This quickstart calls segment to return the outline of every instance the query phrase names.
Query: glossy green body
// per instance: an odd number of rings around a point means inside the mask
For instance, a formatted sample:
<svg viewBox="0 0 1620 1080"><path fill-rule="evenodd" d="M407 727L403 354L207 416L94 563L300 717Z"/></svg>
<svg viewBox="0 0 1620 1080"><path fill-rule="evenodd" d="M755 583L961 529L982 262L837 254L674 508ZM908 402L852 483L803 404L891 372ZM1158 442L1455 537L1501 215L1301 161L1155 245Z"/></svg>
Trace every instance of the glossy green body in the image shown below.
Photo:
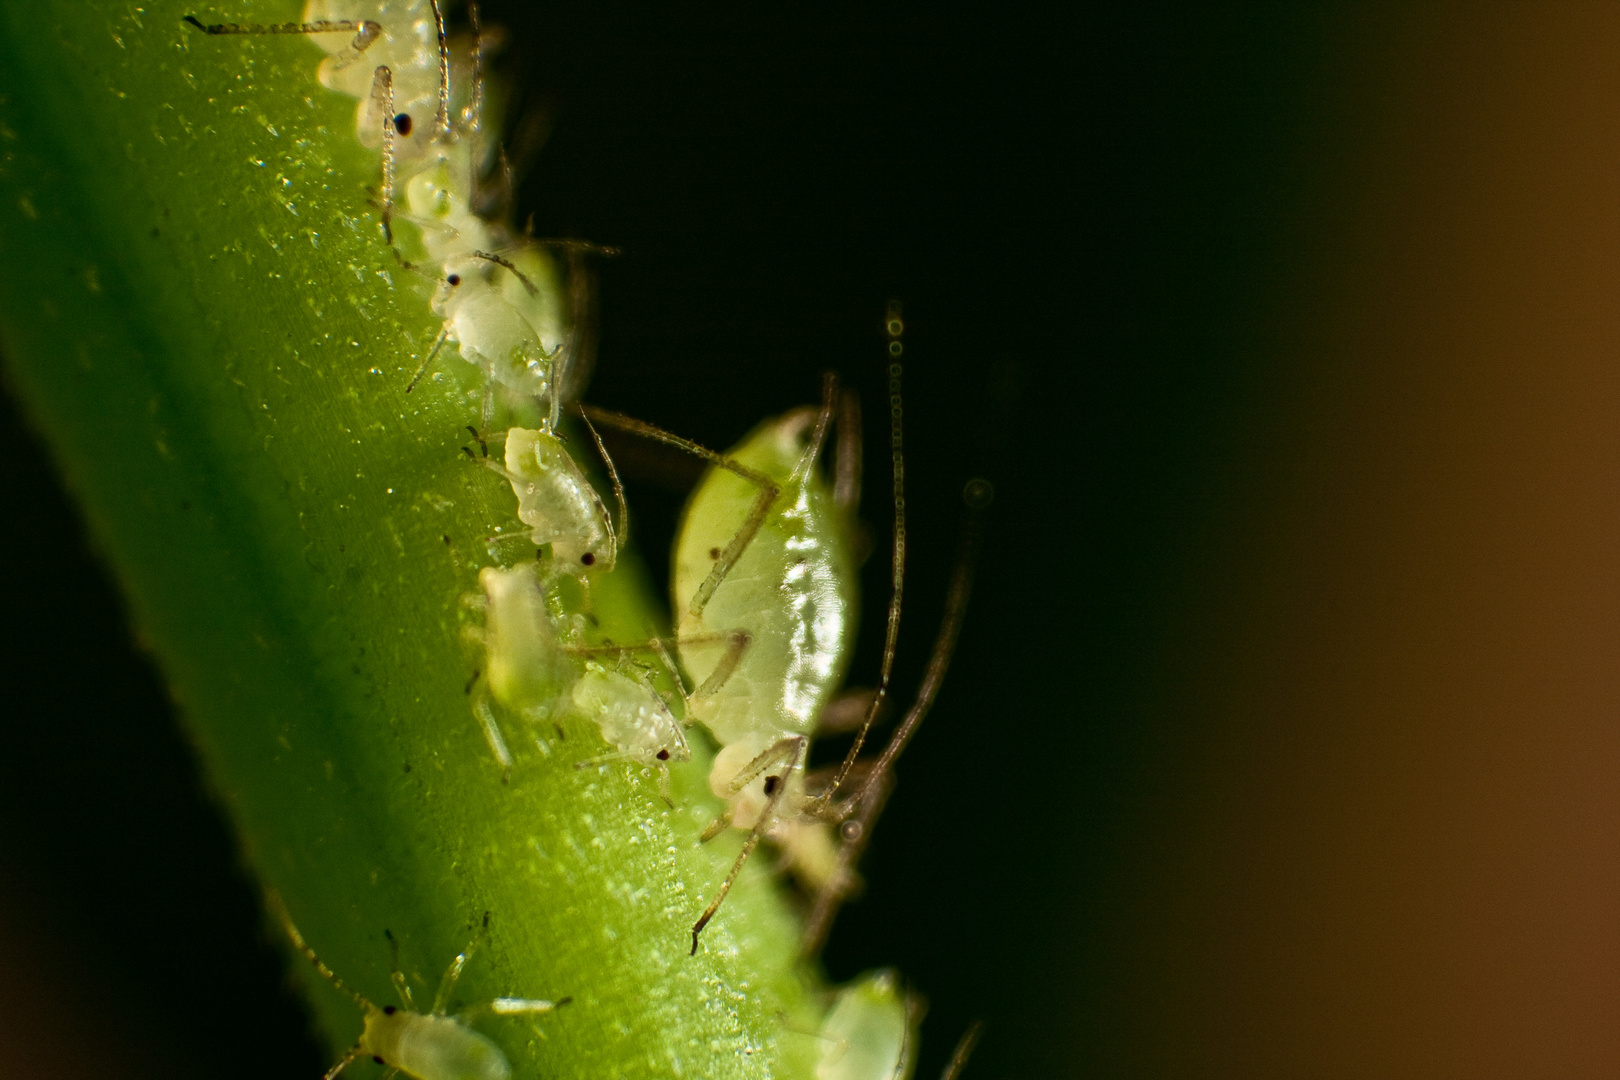
<svg viewBox="0 0 1620 1080"><path fill-rule="evenodd" d="M916 1034L911 1013L895 972L885 969L865 974L841 988L821 1030L822 1052L816 1071L817 1080L904 1080L911 1075L915 1056Z"/></svg>
<svg viewBox="0 0 1620 1080"><path fill-rule="evenodd" d="M750 743L760 752L787 736L811 733L826 703L842 683L853 641L856 579L847 523L816 466L794 475L814 427L815 412L802 409L762 424L729 453L734 460L772 479L782 488L761 528L699 616L690 614L690 602L723 550L745 521L758 493L757 486L729 471L711 467L687 504L675 548L672 587L681 659L694 683L701 686L725 656L725 642L694 640L742 629L751 639L735 671L715 693L694 699L692 719L701 721L722 744Z"/></svg>

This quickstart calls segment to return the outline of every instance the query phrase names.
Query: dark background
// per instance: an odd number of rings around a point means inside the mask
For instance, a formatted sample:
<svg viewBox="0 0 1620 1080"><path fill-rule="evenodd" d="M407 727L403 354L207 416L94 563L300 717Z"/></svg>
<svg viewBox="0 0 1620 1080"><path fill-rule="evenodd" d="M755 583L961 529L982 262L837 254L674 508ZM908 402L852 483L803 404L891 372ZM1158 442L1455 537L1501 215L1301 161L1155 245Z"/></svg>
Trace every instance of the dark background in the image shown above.
<svg viewBox="0 0 1620 1080"><path fill-rule="evenodd" d="M900 767L902 781L865 864L869 893L842 914L824 959L834 979L892 963L930 1000L920 1076L936 1076L955 1037L974 1016L989 1026L967 1077L1255 1074L1263 1017L1240 1039L1214 1021L1269 931L1227 941L1205 893L1224 890L1229 914L1243 868L1202 825L1266 770L1212 751L1216 693L1206 677L1236 620L1234 553L1263 542L1268 506L1325 496L1307 483L1277 494L1310 437L1290 410L1314 357L1296 351L1298 316L1284 310L1301 276L1363 249L1312 254L1310 235L1338 221L1339 196L1357 192L1357 153L1371 124L1345 101L1393 115L1370 60L1445 36L1446 17L1268 3L1228 11L1136 5L487 5L488 19L510 27L515 115L539 109L553 127L517 198L539 235L586 237L624 250L601 268L601 348L590 400L726 446L763 417L815 398L820 371L833 368L865 395L869 441L881 438L884 303L904 301L911 564L898 687L914 687L938 620L970 475L997 486L972 611L943 698ZM0 1031L66 1011L85 1034L48 1043L64 1075L198 1077L314 1077L326 1064L280 986L280 963L259 940L255 904L146 659L127 642L118 602L12 405L0 421L9 527L0 531L4 684L13 689L0 775L0 943L21 975L0 994ZM638 545L660 571L680 500L681 464L631 461ZM868 566L860 682L872 678L885 596L881 552ZM882 459L868 471L865 511L880 539L887 527ZM1342 931L1316 923L1308 900L1282 914L1289 942ZM1262 975L1270 994L1317 993L1315 984ZM1311 803L1311 782L1282 763L1296 806ZM1306 1049L1277 1073L1321 1076ZM1287 850L1267 871L1289 879Z"/></svg>

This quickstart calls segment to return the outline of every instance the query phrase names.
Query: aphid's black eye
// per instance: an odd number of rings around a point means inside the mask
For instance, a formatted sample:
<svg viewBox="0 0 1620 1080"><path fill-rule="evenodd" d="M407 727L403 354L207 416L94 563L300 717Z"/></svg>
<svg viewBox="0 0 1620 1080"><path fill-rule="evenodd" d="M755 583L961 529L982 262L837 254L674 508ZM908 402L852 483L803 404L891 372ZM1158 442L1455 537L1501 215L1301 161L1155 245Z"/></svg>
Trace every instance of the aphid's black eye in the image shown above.
<svg viewBox="0 0 1620 1080"><path fill-rule="evenodd" d="M446 279L449 285L456 286L460 284L461 278L459 274L450 274Z"/></svg>
<svg viewBox="0 0 1620 1080"><path fill-rule="evenodd" d="M397 132L402 136L409 136L411 132L413 124L412 120L409 114L401 113L394 118L394 125Z"/></svg>
<svg viewBox="0 0 1620 1080"><path fill-rule="evenodd" d="M720 549L717 547L712 547L709 551L709 557L713 560L718 560L720 553Z"/></svg>
<svg viewBox="0 0 1620 1080"><path fill-rule="evenodd" d="M388 1005L383 1008L384 1014L390 1016L394 1015L398 1008L392 1005Z"/></svg>
<svg viewBox="0 0 1620 1080"><path fill-rule="evenodd" d="M379 1055L373 1055L374 1062L380 1065L385 1065L386 1063L383 1057Z"/></svg>
<svg viewBox="0 0 1620 1080"><path fill-rule="evenodd" d="M772 775L766 777L764 783L764 791L767 796L774 795L779 781L779 777Z"/></svg>
<svg viewBox="0 0 1620 1080"><path fill-rule="evenodd" d="M596 559L593 553L587 552L581 556L581 563L586 566L591 566L595 564Z"/></svg>
<svg viewBox="0 0 1620 1080"><path fill-rule="evenodd" d="M670 752L666 749L661 749L656 753L656 758L661 761L668 761L670 758Z"/></svg>

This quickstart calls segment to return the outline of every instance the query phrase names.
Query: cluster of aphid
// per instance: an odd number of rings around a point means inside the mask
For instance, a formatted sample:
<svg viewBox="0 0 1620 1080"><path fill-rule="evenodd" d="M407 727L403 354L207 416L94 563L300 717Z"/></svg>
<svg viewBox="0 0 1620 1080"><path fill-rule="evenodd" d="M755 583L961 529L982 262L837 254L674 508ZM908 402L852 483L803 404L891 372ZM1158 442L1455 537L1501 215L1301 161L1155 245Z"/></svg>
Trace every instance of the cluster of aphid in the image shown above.
<svg viewBox="0 0 1620 1080"><path fill-rule="evenodd" d="M469 37L451 41L439 0L309 0L303 22L259 26L185 20L206 34L305 34L328 52L318 71L323 85L358 99L356 128L360 141L381 151L380 215L384 236L400 263L436 281L431 304L443 327L407 392L449 344L483 373L482 431L502 415L529 415L537 425L476 438L479 460L508 480L517 499L525 550L550 554L481 570L483 674L472 706L504 780L515 765L497 713L538 725L571 713L593 719L612 751L579 766L626 760L657 771L662 797L670 800L669 764L690 760L684 726L701 723L720 746L708 782L727 807L703 839L735 827L748 832L741 853L692 928L692 952L760 840L769 838L812 897L803 949L817 952L892 782L892 765L937 693L967 596L967 559L962 562L923 689L875 763L857 757L885 698L895 652L905 551L899 384L902 326L898 306L889 310L891 447L895 517L891 602L880 680L875 690L841 695L853 629L857 567L852 545L859 481L859 407L828 378L820 409L801 409L763 424L726 455L640 422L577 403L590 368L588 255L611 252L580 241L545 241L517 235L501 224L512 188L503 150L484 128L484 35L475 0L468 0ZM678 621L672 638L609 646L585 644L583 621L563 595L589 595L589 580L612 569L624 535L624 494L592 420L696 454L711 465L686 508L676 548L672 586ZM282 909L282 920L296 947L364 1009L364 1033L327 1079L363 1055L420 1080L505 1080L511 1069L500 1049L444 1009L468 951L453 960L430 1012L419 1013L396 970L403 1008L379 1008L349 989L315 956ZM823 1023L819 1080L878 1080L910 1073L916 1011L891 974L879 971L842 988ZM565 413L579 415L613 479L619 527L557 431ZM857 731L841 766L817 777L807 770L811 735L829 729ZM502 997L472 1012L531 1014L550 1011L552 1002ZM830 484L818 463L835 429L837 468ZM679 718L656 684L659 671L673 684L683 707ZM567 262L566 301L554 270L554 251ZM394 226L410 223L409 250L397 246Z"/></svg>

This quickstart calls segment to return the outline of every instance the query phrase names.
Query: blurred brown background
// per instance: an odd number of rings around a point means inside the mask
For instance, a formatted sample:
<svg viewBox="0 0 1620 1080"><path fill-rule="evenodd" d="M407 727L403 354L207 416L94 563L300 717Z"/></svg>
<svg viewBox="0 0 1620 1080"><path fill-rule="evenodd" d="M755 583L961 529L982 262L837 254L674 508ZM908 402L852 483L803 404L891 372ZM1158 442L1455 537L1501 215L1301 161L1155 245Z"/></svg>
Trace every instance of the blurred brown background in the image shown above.
<svg viewBox="0 0 1620 1080"><path fill-rule="evenodd" d="M972 1015L990 1023L967 1080L1000 1076L1610 1077L1620 1071L1620 85L1620 9L1609 4L1136 6L916 11L894 7L673 11L618 4L495 11L513 29L520 100L552 111L555 131L521 197L543 235L580 234L627 249L604 273L603 341L593 398L718 444L812 393L825 365L876 395L878 316L891 294L907 301L915 559L902 680L919 672L952 548L961 479L983 470L1000 490L978 599L943 700L912 751L868 865L869 895L843 915L826 959L834 977L894 962L932 999L922 1074L927 1077ZM323 1066L258 939L252 900L146 674L32 444L6 422L1 533L7 708L0 805L0 1075L36 1077L316 1076ZM645 482L636 498L646 551L664 550L680 496ZM868 576L869 627L882 611L881 570ZM979 435L1004 400L1011 420Z"/></svg>

